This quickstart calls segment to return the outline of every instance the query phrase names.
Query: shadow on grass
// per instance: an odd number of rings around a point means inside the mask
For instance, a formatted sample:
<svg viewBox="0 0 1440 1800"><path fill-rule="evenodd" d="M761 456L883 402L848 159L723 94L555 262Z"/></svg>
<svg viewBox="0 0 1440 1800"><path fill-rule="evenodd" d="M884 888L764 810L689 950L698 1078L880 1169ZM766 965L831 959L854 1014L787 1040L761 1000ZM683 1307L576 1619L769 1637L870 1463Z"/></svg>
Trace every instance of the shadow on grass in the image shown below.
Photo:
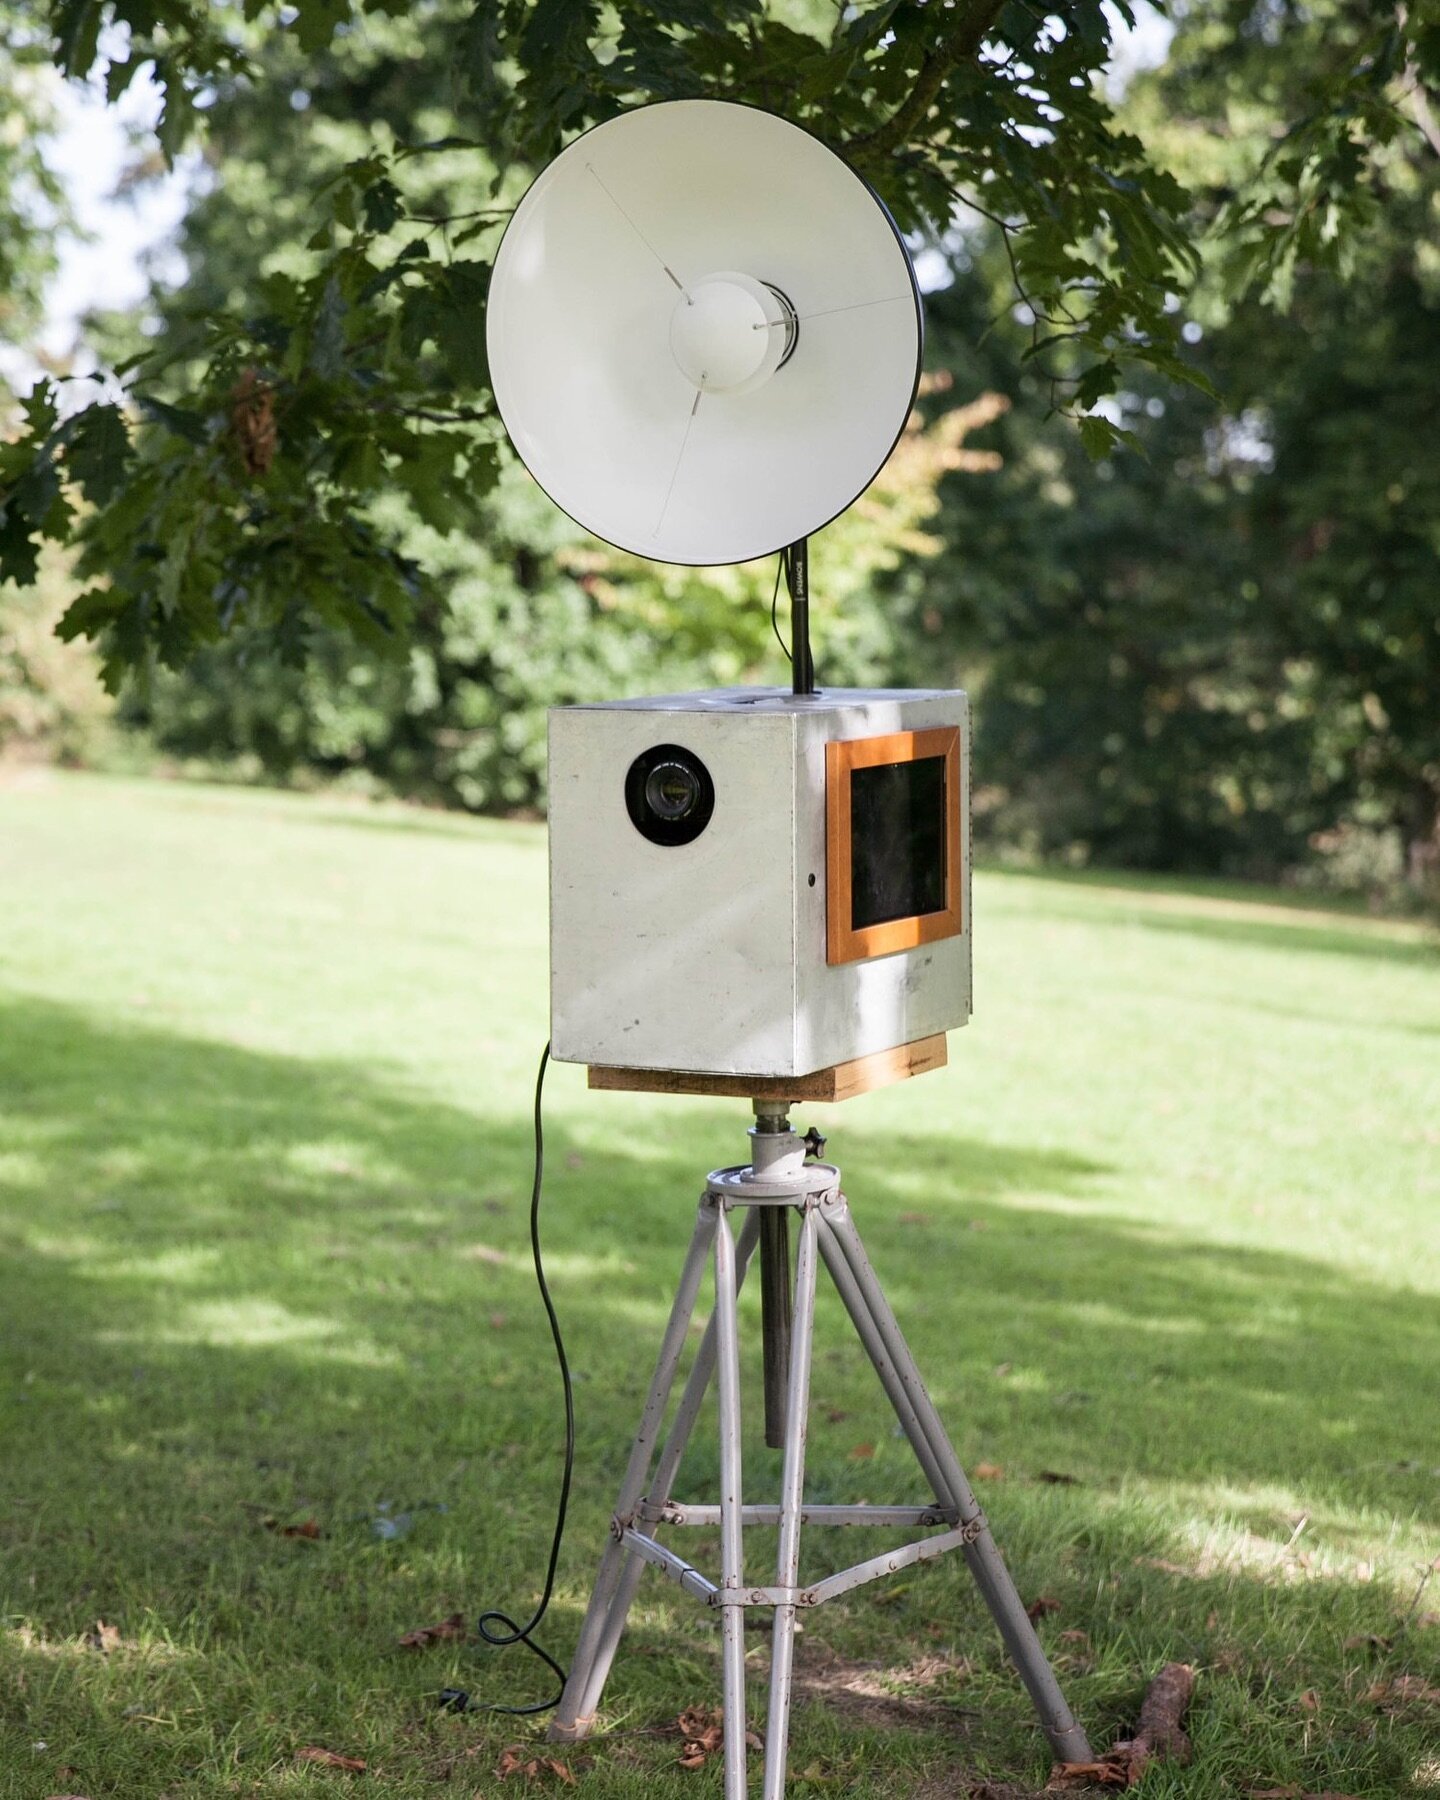
<svg viewBox="0 0 1440 1800"><path fill-rule="evenodd" d="M287 1384L352 1382L381 1408L421 1393L434 1368L501 1382L522 1349L549 1375L523 1229L531 1150L528 1120L494 1122L372 1082L362 1071L148 1031L101 1026L61 1007L19 1004L0 1011L0 1071L9 1114L0 1295L12 1355L90 1390L104 1369L164 1366L171 1417L151 1419L160 1432L208 1420L214 1384L232 1367L242 1402L257 1371L285 1370ZM1411 1402L1429 1380L1440 1304L1303 1256L1195 1242L1178 1219L1146 1227L1089 1210L1106 1170L1080 1156L912 1133L834 1142L853 1207L899 1314L971 1439L1002 1430L1072 1454L1097 1478L1135 1471L1294 1485L1342 1473L1357 1501L1393 1501L1393 1467L1414 1442ZM617 1328L636 1388L678 1269L703 1171L685 1147L697 1114L673 1112L674 1138L634 1159L605 1146L588 1114L577 1138L551 1110L546 1249L584 1374L588 1339L603 1362L615 1355ZM126 1388L107 1390L103 1411L112 1429L139 1404ZM1098 1468L1122 1444L1133 1453Z"/></svg>
<svg viewBox="0 0 1440 1800"><path fill-rule="evenodd" d="M1148 931L1193 936L1224 945L1360 957L1433 970L1440 966L1440 930L1417 923L1375 921L1357 908L1329 905L1322 900L1276 893L1272 899L1257 898L1255 889L1122 873L1048 870L1041 873L988 866L987 876L1049 888L1057 897L1068 889L1083 891L1089 900L1086 917L1112 917Z"/></svg>
<svg viewBox="0 0 1440 1800"><path fill-rule="evenodd" d="M0 1559L15 1585L0 1603L62 1637L83 1631L122 1591L133 1610L203 1610L202 1636L261 1644L265 1658L322 1666L344 1649L314 1642L312 1604L348 1605L351 1626L389 1642L415 1609L505 1597L535 1577L552 1503L558 1400L524 1237L529 1122L488 1120L378 1084L358 1070L94 1021L38 1002L0 1010L3 1388ZM1178 1223L1148 1229L1096 1214L1108 1171L1076 1155L915 1134L835 1145L870 1250L965 1459L1006 1463L1020 1579L1037 1583L1054 1555L1072 1567L1077 1592L1094 1586L1088 1564L1166 1542L1106 1520L1101 1496L1121 1480L1195 1485L1202 1520L1217 1486L1252 1531L1278 1530L1287 1494L1313 1510L1321 1540L1343 1553L1356 1506L1434 1519L1435 1420L1416 1416L1416 1396L1429 1391L1440 1306L1303 1256L1201 1244ZM580 1427L578 1513L565 1567L583 1595L677 1271L701 1177L690 1148L695 1112L640 1158L613 1149L590 1111L575 1129L551 1116L546 1249L576 1371ZM919 1497L903 1446L887 1435L867 1366L832 1303L818 1325L812 1496ZM313 1552L262 1529L267 1518L322 1518L327 1542ZM394 1564L382 1521L404 1514L408 1551ZM714 1473L702 1432L688 1484L704 1492ZM1276 1602L1296 1620L1320 1603L1298 1590ZM555 1638L572 1635L578 1602L569 1601ZM1046 1471L1082 1484L1043 1486Z"/></svg>
<svg viewBox="0 0 1440 1800"><path fill-rule="evenodd" d="M1401 938L1359 928L1347 929L1341 914L1333 925L1315 925L1207 916L1202 912L1178 914L1126 910L1127 921L1146 930L1195 936L1226 945L1348 956L1435 970L1440 967L1440 938Z"/></svg>

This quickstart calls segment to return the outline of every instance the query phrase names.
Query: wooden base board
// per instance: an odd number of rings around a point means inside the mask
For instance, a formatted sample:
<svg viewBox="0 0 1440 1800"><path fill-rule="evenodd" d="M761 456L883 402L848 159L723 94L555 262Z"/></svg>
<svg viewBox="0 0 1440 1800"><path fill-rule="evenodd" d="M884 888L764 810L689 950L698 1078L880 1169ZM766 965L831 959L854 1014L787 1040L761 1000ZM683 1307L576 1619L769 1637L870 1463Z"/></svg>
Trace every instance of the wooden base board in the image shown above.
<svg viewBox="0 0 1440 1800"><path fill-rule="evenodd" d="M638 1069L589 1065L587 1082L590 1089L799 1102L840 1101L947 1065L947 1039L939 1034L800 1076L732 1075Z"/></svg>

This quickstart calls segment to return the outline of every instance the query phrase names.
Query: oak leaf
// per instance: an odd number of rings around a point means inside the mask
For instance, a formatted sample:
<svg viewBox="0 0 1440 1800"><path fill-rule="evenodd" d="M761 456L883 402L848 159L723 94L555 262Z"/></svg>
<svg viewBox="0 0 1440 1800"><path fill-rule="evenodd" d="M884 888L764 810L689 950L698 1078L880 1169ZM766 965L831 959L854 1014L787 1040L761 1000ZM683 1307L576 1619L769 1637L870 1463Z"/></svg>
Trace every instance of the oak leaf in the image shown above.
<svg viewBox="0 0 1440 1800"><path fill-rule="evenodd" d="M719 1709L695 1707L688 1707L677 1717L676 1726L682 1739L682 1746L678 1764L682 1769L693 1770L703 1767L709 1758L723 1749L723 1714ZM761 1749L761 1740L754 1732L746 1731L747 1748Z"/></svg>
<svg viewBox="0 0 1440 1800"><path fill-rule="evenodd" d="M523 1745L511 1745L503 1751L495 1772L498 1778L505 1779L515 1775L526 1781L537 1781L547 1776L553 1776L565 1785L575 1785L575 1774L567 1764L554 1757L537 1755L527 1756Z"/></svg>
<svg viewBox="0 0 1440 1800"><path fill-rule="evenodd" d="M307 1763L353 1772L364 1772L367 1766L364 1759L346 1756L318 1746L307 1746L296 1751L293 1761Z"/></svg>
<svg viewBox="0 0 1440 1800"><path fill-rule="evenodd" d="M401 1636L398 1641L400 1647L411 1649L421 1648L437 1642L466 1638L468 1628L465 1614L456 1612L433 1625L417 1628Z"/></svg>
<svg viewBox="0 0 1440 1800"><path fill-rule="evenodd" d="M1377 1682L1365 1693L1366 1700L1380 1706L1387 1712L1393 1712L1407 1703L1440 1704L1440 1687L1433 1686L1420 1676L1408 1674Z"/></svg>

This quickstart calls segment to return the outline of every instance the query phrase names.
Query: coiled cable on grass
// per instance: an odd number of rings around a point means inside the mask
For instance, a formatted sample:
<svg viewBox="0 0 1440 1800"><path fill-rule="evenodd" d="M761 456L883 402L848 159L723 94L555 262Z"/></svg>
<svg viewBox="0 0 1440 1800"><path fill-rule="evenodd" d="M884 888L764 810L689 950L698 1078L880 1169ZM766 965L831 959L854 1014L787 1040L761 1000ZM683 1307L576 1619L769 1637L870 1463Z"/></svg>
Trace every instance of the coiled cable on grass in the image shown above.
<svg viewBox="0 0 1440 1800"><path fill-rule="evenodd" d="M551 1049L547 1041L539 1063L534 1096L534 1171L530 1210L530 1239L536 1279L552 1333L563 1392L565 1416L565 1440L563 1470L556 1519L542 1595L532 1616L522 1625L501 1609L489 1609L480 1614L475 1625L479 1635L487 1644L501 1649L519 1643L540 1659L556 1676L561 1685L552 1698L524 1705L488 1705L481 1710L517 1715L531 1715L549 1711L560 1703L568 1673L532 1636L550 1605L565 1526L573 1474L575 1429L572 1379L558 1319L545 1276L539 1230L539 1217L543 1184L544 1150L542 1107L543 1086Z"/></svg>

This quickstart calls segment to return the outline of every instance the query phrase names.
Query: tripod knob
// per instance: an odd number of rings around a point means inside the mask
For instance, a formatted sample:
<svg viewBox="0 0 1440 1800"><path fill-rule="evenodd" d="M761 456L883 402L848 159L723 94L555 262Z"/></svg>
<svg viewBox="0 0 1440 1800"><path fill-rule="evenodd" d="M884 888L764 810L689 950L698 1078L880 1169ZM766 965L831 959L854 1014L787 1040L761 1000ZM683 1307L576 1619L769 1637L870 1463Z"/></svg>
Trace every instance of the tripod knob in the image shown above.
<svg viewBox="0 0 1440 1800"><path fill-rule="evenodd" d="M805 1132L803 1140L807 1155L817 1159L821 1156L826 1146L827 1140L813 1125Z"/></svg>

